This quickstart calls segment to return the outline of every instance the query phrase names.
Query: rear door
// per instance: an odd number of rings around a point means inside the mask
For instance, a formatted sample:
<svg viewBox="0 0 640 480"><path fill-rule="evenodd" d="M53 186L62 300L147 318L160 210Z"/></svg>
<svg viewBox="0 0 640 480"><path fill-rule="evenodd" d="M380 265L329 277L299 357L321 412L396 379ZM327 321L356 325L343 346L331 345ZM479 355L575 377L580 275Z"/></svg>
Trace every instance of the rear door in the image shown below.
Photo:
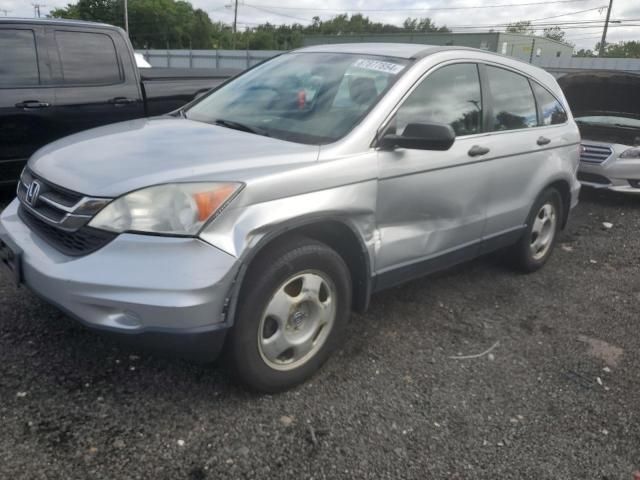
<svg viewBox="0 0 640 480"><path fill-rule="evenodd" d="M0 184L14 182L19 176L21 170L29 157L39 148L55 138L52 119L53 89L48 86L49 74L46 58L46 48L42 48L42 27L17 24L0 24Z"/></svg>
<svg viewBox="0 0 640 480"><path fill-rule="evenodd" d="M407 124L436 122L450 124L456 133L455 144L447 151L430 151L401 148L391 151L378 151L380 174L377 209L377 220L381 243L376 256L376 272L378 276L378 288L383 288L422 274L474 257L479 251L485 223L488 186L489 166L476 151L484 145L482 118L484 109L478 67L475 63L455 63L438 68L427 75L405 99L389 123L387 132L401 134Z"/></svg>
<svg viewBox="0 0 640 480"><path fill-rule="evenodd" d="M126 42L115 30L87 29L63 26L65 27L48 27L48 37L53 59L53 74L55 85L55 113L59 120L58 128L61 136L94 127L144 116L144 106L141 98L139 81Z"/></svg>
<svg viewBox="0 0 640 480"><path fill-rule="evenodd" d="M486 241L488 250L511 243L519 237L533 203L538 195L547 184L552 173L557 171L562 159L556 156L563 152L557 148L566 144L561 125L567 122L566 114L559 103L550 101L546 96L544 101L537 102L533 90L536 83L520 73L499 65L485 65L484 83L488 108L487 126L491 131L486 145L491 149L492 164L490 196L487 210Z"/></svg>

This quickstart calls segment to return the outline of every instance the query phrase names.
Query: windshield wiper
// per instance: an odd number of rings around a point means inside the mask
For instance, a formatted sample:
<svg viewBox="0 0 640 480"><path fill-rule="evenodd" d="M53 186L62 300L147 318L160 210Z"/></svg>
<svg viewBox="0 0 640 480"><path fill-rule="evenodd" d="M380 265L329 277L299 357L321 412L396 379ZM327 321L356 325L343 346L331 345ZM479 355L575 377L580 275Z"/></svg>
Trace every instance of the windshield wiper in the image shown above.
<svg viewBox="0 0 640 480"><path fill-rule="evenodd" d="M266 130L258 127L251 126L238 122L230 120L224 119L215 119L212 123L224 127L264 136L269 136Z"/></svg>

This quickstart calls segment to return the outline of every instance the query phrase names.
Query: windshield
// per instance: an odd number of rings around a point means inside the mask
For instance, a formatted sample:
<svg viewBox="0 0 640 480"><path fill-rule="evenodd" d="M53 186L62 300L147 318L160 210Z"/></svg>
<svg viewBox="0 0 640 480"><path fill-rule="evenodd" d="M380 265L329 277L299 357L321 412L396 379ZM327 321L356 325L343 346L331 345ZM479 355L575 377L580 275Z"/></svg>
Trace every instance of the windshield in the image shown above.
<svg viewBox="0 0 640 480"><path fill-rule="evenodd" d="M576 117L575 120L580 123L599 125L613 126L617 126L635 128L640 128L640 119L631 118L627 117L615 116L583 116L581 117Z"/></svg>
<svg viewBox="0 0 640 480"><path fill-rule="evenodd" d="M205 97L186 111L185 116L190 119L219 125L290 141L309 144L324 144L334 142L349 133L377 102L405 69L410 61L404 59L336 53L290 53L275 58L247 72Z"/></svg>

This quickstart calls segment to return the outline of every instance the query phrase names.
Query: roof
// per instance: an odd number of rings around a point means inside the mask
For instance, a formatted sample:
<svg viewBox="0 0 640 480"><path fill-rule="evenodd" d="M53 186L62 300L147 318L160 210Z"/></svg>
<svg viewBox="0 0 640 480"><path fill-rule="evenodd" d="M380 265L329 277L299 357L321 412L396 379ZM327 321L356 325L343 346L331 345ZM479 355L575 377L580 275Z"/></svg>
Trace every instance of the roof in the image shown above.
<svg viewBox="0 0 640 480"><path fill-rule="evenodd" d="M46 18L48 19L40 18L29 18L7 17L0 17L0 24L5 24L9 23L18 24L41 25L53 25L76 26L96 27L117 29L118 27L103 23L68 19Z"/></svg>
<svg viewBox="0 0 640 480"><path fill-rule="evenodd" d="M450 46L402 43L355 43L331 44L327 44L304 47L293 51L297 52L340 53L367 55L374 55L410 59L422 58L435 53L447 51L457 51L476 52L488 55L504 58L521 63L518 59L509 57L485 50L463 46Z"/></svg>
<svg viewBox="0 0 640 480"><path fill-rule="evenodd" d="M422 44L396 43L344 43L342 44L328 44L305 47L295 50L297 52L315 52L338 53L347 53L367 55L374 55L395 57L408 59L411 58L421 57L442 47Z"/></svg>

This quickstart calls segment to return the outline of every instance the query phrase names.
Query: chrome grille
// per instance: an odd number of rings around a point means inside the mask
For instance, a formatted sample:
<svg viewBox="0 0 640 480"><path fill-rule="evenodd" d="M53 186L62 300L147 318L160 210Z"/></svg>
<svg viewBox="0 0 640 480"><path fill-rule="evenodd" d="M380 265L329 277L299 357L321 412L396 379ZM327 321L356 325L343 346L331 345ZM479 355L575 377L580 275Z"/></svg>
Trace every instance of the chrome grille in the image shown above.
<svg viewBox="0 0 640 480"><path fill-rule="evenodd" d="M85 226L73 232L68 232L52 226L38 219L22 205L19 206L18 213L20 218L31 230L59 251L68 256L83 256L93 252L103 247L116 237L116 233L108 232Z"/></svg>
<svg viewBox="0 0 640 480"><path fill-rule="evenodd" d="M35 233L57 249L68 255L85 255L100 248L113 239L115 235L97 230L87 226L95 214L112 200L107 198L88 197L50 183L26 168L22 174L17 189L17 196L21 204L20 209L20 215L23 220Z"/></svg>
<svg viewBox="0 0 640 480"><path fill-rule="evenodd" d="M613 153L612 148L608 146L588 144L583 143L580 158L581 162L596 164L600 164L607 160Z"/></svg>

